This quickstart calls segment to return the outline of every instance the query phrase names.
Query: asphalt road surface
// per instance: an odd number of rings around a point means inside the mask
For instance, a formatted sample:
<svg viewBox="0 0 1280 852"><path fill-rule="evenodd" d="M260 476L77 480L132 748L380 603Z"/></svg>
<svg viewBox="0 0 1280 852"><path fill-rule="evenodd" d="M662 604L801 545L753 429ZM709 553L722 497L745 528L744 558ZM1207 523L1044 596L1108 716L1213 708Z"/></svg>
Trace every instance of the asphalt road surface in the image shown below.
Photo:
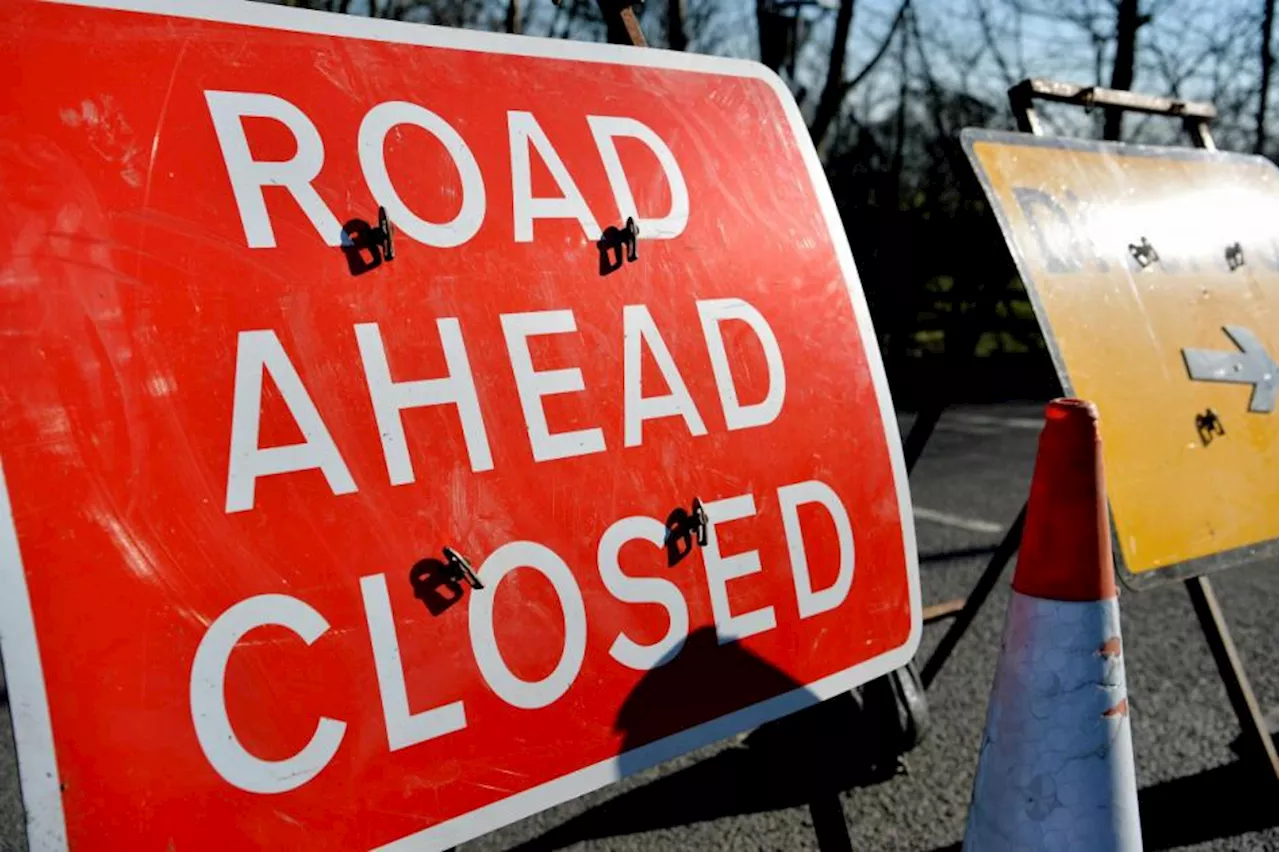
<svg viewBox="0 0 1280 852"><path fill-rule="evenodd" d="M826 852L839 849L843 838L828 829L834 811L821 805L838 800L853 850L935 850L959 848L1008 592L1008 573L929 691L932 730L895 773L870 759L885 730L859 717L850 701L828 702L798 720L714 745L463 845L464 850L819 849L813 815L818 815ZM1276 785L1232 750L1239 729L1183 586L1176 584L1151 591L1122 594L1123 636L1146 849L1244 850L1277 849ZM1016 516L1031 477L1040 407L1007 405L948 411L912 478L925 604L964 595L976 579L1005 526ZM1214 585L1261 704L1273 714L1277 705L1278 566L1266 563L1215 575ZM7 703L0 710L0 850L26 849ZM945 623L926 627L918 661L926 659L947 627Z"/></svg>

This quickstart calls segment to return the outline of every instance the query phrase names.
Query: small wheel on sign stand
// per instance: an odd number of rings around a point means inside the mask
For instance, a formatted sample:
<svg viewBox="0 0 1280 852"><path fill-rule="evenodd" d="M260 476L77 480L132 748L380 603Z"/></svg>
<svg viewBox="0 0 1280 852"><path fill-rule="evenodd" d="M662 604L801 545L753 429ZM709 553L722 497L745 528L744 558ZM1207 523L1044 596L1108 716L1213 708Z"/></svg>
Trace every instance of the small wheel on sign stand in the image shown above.
<svg viewBox="0 0 1280 852"><path fill-rule="evenodd" d="M896 703L899 708L899 717L902 721L903 753L912 750L923 741L927 734L930 723L928 703L924 687L919 673L913 662L892 672L887 676L892 683Z"/></svg>
<svg viewBox="0 0 1280 852"><path fill-rule="evenodd" d="M908 664L864 685L857 691L863 716L870 722L871 727L882 735L880 753L884 760L896 760L898 771L906 771L902 757L923 741L929 729L929 715L927 699L918 671L913 662Z"/></svg>

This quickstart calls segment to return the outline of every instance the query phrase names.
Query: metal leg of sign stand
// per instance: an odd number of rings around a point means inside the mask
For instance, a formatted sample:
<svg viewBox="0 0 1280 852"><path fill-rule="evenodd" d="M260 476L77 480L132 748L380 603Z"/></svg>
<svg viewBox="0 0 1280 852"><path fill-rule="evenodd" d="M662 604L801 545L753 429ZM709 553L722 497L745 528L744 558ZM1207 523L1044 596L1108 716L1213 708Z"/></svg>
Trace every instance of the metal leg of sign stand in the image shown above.
<svg viewBox="0 0 1280 852"><path fill-rule="evenodd" d="M808 806L820 852L854 852L839 795L835 790L815 796Z"/></svg>
<svg viewBox="0 0 1280 852"><path fill-rule="evenodd" d="M1243 743L1247 757L1252 757L1260 767L1269 767L1270 773L1280 779L1280 765L1275 747L1248 678L1245 672L1209 579L1202 576L1185 581L1186 588L1236 715L1244 733Z"/></svg>
<svg viewBox="0 0 1280 852"><path fill-rule="evenodd" d="M929 687L981 608L1003 572L1005 566L1019 547L1026 507L1024 503L1017 517L1006 532L984 571L967 597L948 600L924 608L922 620L926 625L950 618L956 618L920 673L925 690ZM933 405L920 411L904 443L904 453L908 474L912 471L944 410L945 405Z"/></svg>
<svg viewBox="0 0 1280 852"><path fill-rule="evenodd" d="M984 572L967 597L949 600L923 608L923 623L929 624L953 617L957 618L920 675L922 684L927 689L985 601L1020 542L1022 512L1016 521L1009 528ZM921 407L903 443L904 460L908 475L913 471L948 405L939 395L938 399ZM961 334L958 350L973 353L980 337L971 320L966 328L956 330Z"/></svg>
<svg viewBox="0 0 1280 852"><path fill-rule="evenodd" d="M931 684L995 586L1007 564L1019 547L1026 513L1025 503L1000 543L984 571L964 602L952 624L922 669L920 677L926 690Z"/></svg>
<svg viewBox="0 0 1280 852"><path fill-rule="evenodd" d="M1093 107L1148 113L1181 118L1193 145L1198 148L1216 150L1209 123L1218 115L1212 104L1186 101L1094 87L1084 87L1044 80L1031 79L1022 82L1009 89L1009 100L1020 130L1036 135L1043 133L1032 103L1036 99ZM1208 577L1196 577L1184 582L1233 708L1243 731L1245 746L1260 767L1265 767L1270 776L1280 780L1280 769L1276 750ZM927 685L929 679L929 666L925 667L924 678Z"/></svg>
<svg viewBox="0 0 1280 852"><path fill-rule="evenodd" d="M926 405L919 410L906 437L903 442L903 451L906 470L909 476L922 454L940 419L946 407L945 403L940 402Z"/></svg>

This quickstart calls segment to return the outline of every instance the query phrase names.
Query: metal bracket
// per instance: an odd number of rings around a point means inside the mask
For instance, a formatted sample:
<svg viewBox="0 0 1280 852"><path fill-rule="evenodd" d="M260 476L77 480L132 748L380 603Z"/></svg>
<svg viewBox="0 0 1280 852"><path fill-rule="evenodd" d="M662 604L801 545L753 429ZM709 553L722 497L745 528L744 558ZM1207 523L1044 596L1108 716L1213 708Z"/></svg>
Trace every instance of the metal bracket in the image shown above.
<svg viewBox="0 0 1280 852"><path fill-rule="evenodd" d="M442 550L450 580L466 582L473 590L480 590L485 587L474 571L470 562L462 555L446 545Z"/></svg>
<svg viewBox="0 0 1280 852"><path fill-rule="evenodd" d="M1236 242L1225 249L1225 258L1229 271L1233 272L1244 265L1245 261L1242 247L1240 243Z"/></svg>
<svg viewBox="0 0 1280 852"><path fill-rule="evenodd" d="M699 498L695 497L693 501L690 516L690 530L696 537L697 542L700 547L704 547L708 544L707 534L708 536L709 519Z"/></svg>
<svg viewBox="0 0 1280 852"><path fill-rule="evenodd" d="M387 214L385 207L379 205L378 212L378 229L375 236L377 246L383 260L388 261L394 260L394 227Z"/></svg>
<svg viewBox="0 0 1280 852"><path fill-rule="evenodd" d="M1211 408L1207 408L1204 413L1195 415L1195 428L1203 446L1209 446L1215 437L1225 435L1225 428L1219 416Z"/></svg>
<svg viewBox="0 0 1280 852"><path fill-rule="evenodd" d="M1130 244L1128 246L1130 253L1141 269L1146 269L1153 264L1159 261L1159 255L1146 237L1141 237L1139 244Z"/></svg>

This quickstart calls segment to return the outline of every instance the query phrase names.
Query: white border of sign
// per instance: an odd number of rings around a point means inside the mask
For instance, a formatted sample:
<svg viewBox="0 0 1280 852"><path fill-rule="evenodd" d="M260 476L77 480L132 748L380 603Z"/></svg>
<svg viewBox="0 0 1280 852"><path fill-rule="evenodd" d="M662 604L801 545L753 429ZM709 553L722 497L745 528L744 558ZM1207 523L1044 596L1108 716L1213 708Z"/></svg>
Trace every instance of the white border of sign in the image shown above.
<svg viewBox="0 0 1280 852"><path fill-rule="evenodd" d="M895 650L811 684L635 749L625 755L629 772L648 767L836 695L906 664L914 656L923 627L914 524L899 433L871 320L843 226L804 121L791 93L776 74L756 62L653 49L535 38L452 29L296 9L234 0L45 0L61 4L155 14L338 37L530 57L661 68L760 79L776 91L806 165L848 288L880 409L897 492L906 561L912 622L907 642ZM0 469L0 642L8 687L31 852L58 852L67 849L66 825L48 706L34 622L7 487ZM387 844L380 849L401 852L445 849L620 779L619 755Z"/></svg>

